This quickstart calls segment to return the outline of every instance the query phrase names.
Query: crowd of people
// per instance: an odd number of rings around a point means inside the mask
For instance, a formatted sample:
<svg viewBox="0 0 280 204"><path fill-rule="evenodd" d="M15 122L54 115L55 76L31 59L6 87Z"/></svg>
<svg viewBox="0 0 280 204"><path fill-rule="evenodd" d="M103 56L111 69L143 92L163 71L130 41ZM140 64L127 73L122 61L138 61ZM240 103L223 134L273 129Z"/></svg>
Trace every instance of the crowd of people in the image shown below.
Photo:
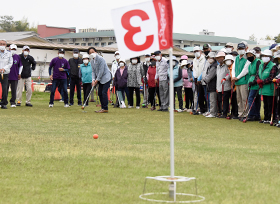
<svg viewBox="0 0 280 204"><path fill-rule="evenodd" d="M280 51L277 44L272 45L269 49L263 51L258 47L249 50L247 42L243 41L238 44L236 52L232 43L227 43L223 49L217 52L213 52L209 44L203 45L203 49L197 46L193 48L194 56L193 61L189 60L188 56L184 55L178 61L175 56L172 57L174 88L175 95L178 99L178 109L174 103L175 112L187 111L194 115L202 115L208 118L216 118L237 119L243 122L252 121L257 121L261 123L274 125L280 127L279 117L280 113ZM141 97L141 87L143 87L143 100L142 107L146 108L150 105L152 111L156 110L156 105L160 106L157 111L167 112L169 107L170 61L164 57L160 51L145 55L145 61L141 62L140 57L132 57L126 65L126 60L121 58L120 52L116 51L110 72L104 58L98 54L94 47L90 47L81 59L77 48L73 50L73 57L68 60L64 59L65 49L59 49L58 54L50 63L49 74L52 84L49 107L53 107L55 90L58 86L64 102L64 107L74 106L74 90L77 90L78 105L82 106L82 102L87 106L89 96L94 88L98 89L98 94L101 104L101 109L96 113L108 113L108 98L107 93L112 84L111 92L116 93L116 101L112 102L115 107L126 108L125 98L129 108L133 108L135 104L136 109L140 109ZM11 107L21 106L22 86L26 85L26 106L32 107L31 100L32 93L31 88L31 70L36 69L36 62L30 54L29 46L24 46L21 55L16 55L17 45L12 45L6 50L7 42L0 39L0 70L1 74L0 81L2 85L2 95L1 108L6 110L8 102L7 98L9 86L11 86ZM70 103L68 103L68 93L66 88L70 82ZM263 102L264 118L261 120L261 99ZM81 87L83 86L84 100L82 101ZM134 92L136 96L136 104L134 100Z"/></svg>

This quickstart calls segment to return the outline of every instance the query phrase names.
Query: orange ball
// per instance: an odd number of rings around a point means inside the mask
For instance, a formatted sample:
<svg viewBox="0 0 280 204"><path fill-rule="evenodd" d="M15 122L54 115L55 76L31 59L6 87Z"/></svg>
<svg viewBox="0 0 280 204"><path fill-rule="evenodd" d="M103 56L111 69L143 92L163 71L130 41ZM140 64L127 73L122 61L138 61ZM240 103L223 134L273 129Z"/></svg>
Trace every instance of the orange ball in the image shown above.
<svg viewBox="0 0 280 204"><path fill-rule="evenodd" d="M98 139L98 134L94 134L93 137L94 139Z"/></svg>

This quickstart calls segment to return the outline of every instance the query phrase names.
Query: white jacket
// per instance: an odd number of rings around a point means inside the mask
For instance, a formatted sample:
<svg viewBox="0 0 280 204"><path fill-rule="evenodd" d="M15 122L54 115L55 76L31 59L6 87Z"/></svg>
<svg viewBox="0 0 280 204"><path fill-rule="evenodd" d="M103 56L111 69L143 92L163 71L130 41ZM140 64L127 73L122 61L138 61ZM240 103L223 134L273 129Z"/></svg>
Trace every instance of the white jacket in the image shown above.
<svg viewBox="0 0 280 204"><path fill-rule="evenodd" d="M115 59L112 63L111 71L113 79L115 76L115 74L119 66L117 61Z"/></svg>
<svg viewBox="0 0 280 204"><path fill-rule="evenodd" d="M202 56L198 59L196 57L193 61L193 74L194 78L198 78L201 74L205 64L206 59L204 55L200 55Z"/></svg>

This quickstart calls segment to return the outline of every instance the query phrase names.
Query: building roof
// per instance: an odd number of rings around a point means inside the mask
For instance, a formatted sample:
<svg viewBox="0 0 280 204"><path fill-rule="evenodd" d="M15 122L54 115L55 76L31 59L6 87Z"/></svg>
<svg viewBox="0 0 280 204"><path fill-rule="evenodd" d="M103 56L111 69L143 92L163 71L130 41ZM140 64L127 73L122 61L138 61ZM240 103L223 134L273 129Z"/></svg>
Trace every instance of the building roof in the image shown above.
<svg viewBox="0 0 280 204"><path fill-rule="evenodd" d="M46 24L46 27L58 28L65 29L72 29L70 30L75 29L76 31L76 27L65 27L51 26L47 26Z"/></svg>
<svg viewBox="0 0 280 204"><path fill-rule="evenodd" d="M256 44L256 42L238 38L234 37L215 36L199 35L193 34L173 33L173 40L179 40L203 42L223 43L231 42L234 43L240 43L241 41L245 41L249 44ZM86 38L105 37L115 37L114 31L99 31L97 32L75 33L70 33L59 35L48 37L46 38L49 39L60 39L79 38Z"/></svg>
<svg viewBox="0 0 280 204"><path fill-rule="evenodd" d="M32 31L25 31L21 32L6 32L0 33L0 39L4 39L8 41L14 41L25 40L29 38L34 38L39 41L44 42L49 42L45 39L40 37L39 36L36 32Z"/></svg>

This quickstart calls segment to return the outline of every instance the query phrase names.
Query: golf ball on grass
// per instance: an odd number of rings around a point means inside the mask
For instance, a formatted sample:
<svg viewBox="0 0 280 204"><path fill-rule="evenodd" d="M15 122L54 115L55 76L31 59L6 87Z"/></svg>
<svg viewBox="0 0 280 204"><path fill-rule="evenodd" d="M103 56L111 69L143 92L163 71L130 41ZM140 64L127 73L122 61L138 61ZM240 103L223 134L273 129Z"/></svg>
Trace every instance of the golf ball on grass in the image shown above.
<svg viewBox="0 0 280 204"><path fill-rule="evenodd" d="M94 139L98 139L98 134L94 134L93 137Z"/></svg>
<svg viewBox="0 0 280 204"><path fill-rule="evenodd" d="M84 106L82 106L82 109L84 109Z"/></svg>

